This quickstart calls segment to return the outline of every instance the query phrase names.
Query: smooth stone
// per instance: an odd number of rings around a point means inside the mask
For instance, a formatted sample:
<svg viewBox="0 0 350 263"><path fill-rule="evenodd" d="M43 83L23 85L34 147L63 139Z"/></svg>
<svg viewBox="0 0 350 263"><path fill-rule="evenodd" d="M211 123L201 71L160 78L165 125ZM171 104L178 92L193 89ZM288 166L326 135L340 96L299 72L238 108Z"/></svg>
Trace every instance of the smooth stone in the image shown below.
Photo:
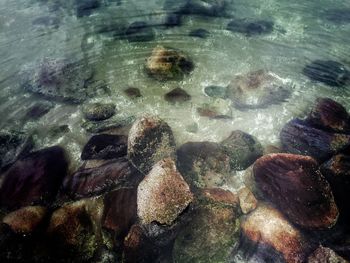
<svg viewBox="0 0 350 263"><path fill-rule="evenodd" d="M2 223L7 224L11 228L13 232L21 234L30 234L34 232L42 225L47 213L47 208L40 206L27 206L29 207L24 207L18 210L16 210L8 214L2 219Z"/></svg>
<svg viewBox="0 0 350 263"><path fill-rule="evenodd" d="M284 126L281 131L280 137L282 148L285 152L310 156L322 162L330 158L335 154L346 148L346 147L350 145L350 136L345 134L327 132L316 128L310 127L308 123L302 120L298 119L293 119Z"/></svg>
<svg viewBox="0 0 350 263"><path fill-rule="evenodd" d="M236 75L230 83L227 88L227 96L232 102L234 107L240 110L266 108L272 105L279 104L285 101L289 98L291 91L290 92L291 87L286 86L283 80L274 74L270 72L263 70L259 70L251 72L244 74Z"/></svg>
<svg viewBox="0 0 350 263"><path fill-rule="evenodd" d="M172 90L164 95L165 100L172 103L181 102L185 102L191 100L191 96L184 90L180 88L176 88Z"/></svg>
<svg viewBox="0 0 350 263"><path fill-rule="evenodd" d="M177 11L176 12L180 14L193 15L205 16L214 17L226 17L230 15L231 7L231 2L226 0L222 1L223 0L188 0L186 1L178 1L176 5L172 4L173 5L169 4L167 5L174 8L176 8L177 4ZM167 1L170 2L172 1Z"/></svg>
<svg viewBox="0 0 350 263"><path fill-rule="evenodd" d="M178 171L174 162L171 158L166 158L155 164L152 169L145 177L138 187L137 194L137 213L143 224L149 224L155 221L161 224L171 225L193 200L193 195L190 190L188 185Z"/></svg>
<svg viewBox="0 0 350 263"><path fill-rule="evenodd" d="M329 98L318 98L315 102L315 104L306 119L307 123L314 127L328 131L343 133L350 133L350 117L346 109L342 105L335 101Z"/></svg>
<svg viewBox="0 0 350 263"><path fill-rule="evenodd" d="M203 107L199 107L196 109L199 116L211 118L215 118L221 114L219 113L218 112L216 108L204 105Z"/></svg>
<svg viewBox="0 0 350 263"><path fill-rule="evenodd" d="M337 87L344 86L350 82L350 73L343 64L336 61L326 60L315 60L309 64L304 67L302 73L306 76L312 80L320 82L330 86Z"/></svg>
<svg viewBox="0 0 350 263"><path fill-rule="evenodd" d="M197 123L194 123L186 126L186 131L190 133L197 133L199 128Z"/></svg>
<svg viewBox="0 0 350 263"><path fill-rule="evenodd" d="M215 98L220 98L224 99L227 98L227 88L225 87L210 85L212 86L209 86L205 87L204 91L207 96Z"/></svg>
<svg viewBox="0 0 350 263"><path fill-rule="evenodd" d="M221 146L217 143L211 142L187 142L178 148L177 153L178 163L177 163L179 171L185 178L186 182L190 184L192 188L201 187L220 187L230 180L231 175L230 172L230 158L223 150Z"/></svg>
<svg viewBox="0 0 350 263"><path fill-rule="evenodd" d="M181 51L171 48L167 48L162 46L158 46L153 49L151 56L146 60L146 64L145 69L147 74L151 77L155 79L160 81L171 80L177 80L182 79L191 72L192 72L194 68L194 64L190 58L186 54Z"/></svg>
<svg viewBox="0 0 350 263"><path fill-rule="evenodd" d="M84 147L82 151L81 158L82 160L97 159L115 159L121 157L126 156L127 152L127 137L122 135L99 134L92 136Z"/></svg>
<svg viewBox="0 0 350 263"><path fill-rule="evenodd" d="M350 261L346 260L340 256L334 251L331 249L320 245L308 258L308 259L307 263L334 263L346 263Z"/></svg>
<svg viewBox="0 0 350 263"><path fill-rule="evenodd" d="M137 88L129 87L131 88L128 88L123 91L129 98L134 99L141 97L142 97L142 95L139 89Z"/></svg>
<svg viewBox="0 0 350 263"><path fill-rule="evenodd" d="M54 109L54 105L53 103L45 102L40 102L36 103L28 109L24 117L27 120L36 120L47 114L53 107Z"/></svg>
<svg viewBox="0 0 350 263"><path fill-rule="evenodd" d="M68 167L68 162L66 158L64 149L58 146L54 146L31 153L15 162L4 174L4 179L0 191L0 205L12 210L20 207L32 205L39 205L44 204L49 205L55 198L63 180L66 175Z"/></svg>
<svg viewBox="0 0 350 263"><path fill-rule="evenodd" d="M235 20L232 20L227 26L227 30L234 32L245 34L247 36L252 36L269 34L273 32L274 28L274 22L266 20L260 20L252 21L245 19L239 19Z"/></svg>
<svg viewBox="0 0 350 263"><path fill-rule="evenodd" d="M66 177L63 183L63 193L72 198L77 199L99 195L109 191L113 189L125 187L132 187L136 185L141 181L143 177L130 163L126 158L120 158L115 160L112 160L98 167L82 169L80 169L70 176Z"/></svg>
<svg viewBox="0 0 350 263"><path fill-rule="evenodd" d="M165 18L164 25L167 27L172 27L181 26L182 24L182 16L179 14L173 13L169 13L171 14L167 14Z"/></svg>
<svg viewBox="0 0 350 263"><path fill-rule="evenodd" d="M243 188L238 191L238 195L241 211L244 213L242 214L247 214L253 211L257 208L258 204L258 202L253 193L246 187Z"/></svg>
<svg viewBox="0 0 350 263"><path fill-rule="evenodd" d="M119 129L123 129L128 127L134 123L136 117L132 116L127 117L125 116L113 116L112 118L102 121L95 122L93 121L88 121L84 122L81 126L83 128L88 132L93 133L97 133L106 132L110 130Z"/></svg>
<svg viewBox="0 0 350 263"><path fill-rule="evenodd" d="M75 0L76 10L76 14L80 19L80 17L89 16L97 9L101 6L101 2L98 0Z"/></svg>
<svg viewBox="0 0 350 263"><path fill-rule="evenodd" d="M229 137L223 140L220 144L223 148L224 152L229 156L230 160L230 165L232 170L244 170L254 163L257 159L263 155L263 148L259 141L253 136L240 130L236 130L231 133Z"/></svg>
<svg viewBox="0 0 350 263"><path fill-rule="evenodd" d="M194 37L205 39L206 38L210 35L210 32L204 29L200 28L201 29L192 30L189 34L189 36Z"/></svg>
<svg viewBox="0 0 350 263"><path fill-rule="evenodd" d="M155 36L155 33L150 24L149 26L146 22L138 21L134 22L129 25L125 32L125 38L130 42L145 42L154 40Z"/></svg>
<svg viewBox="0 0 350 263"><path fill-rule="evenodd" d="M168 157L175 158L175 141L173 133L169 125L161 119L155 116L144 116L135 121L129 132L128 141L128 158L135 167L143 173L146 174L151 170L154 164L163 159Z"/></svg>
<svg viewBox="0 0 350 263"><path fill-rule="evenodd" d="M328 229L335 225L338 219L339 213L337 205L335 203L331 187L318 168L318 163L312 158L307 156L288 154L270 154L262 157L255 162L253 169L255 182L258 188L262 193L265 199L276 205L289 219L293 223L302 227L302 228L315 230L320 229Z"/></svg>
<svg viewBox="0 0 350 263"><path fill-rule="evenodd" d="M265 204L260 204L257 209L256 209L243 219L241 226L243 238L242 246L244 250L247 250L247 257L255 257L255 260L248 262L277 262L300 263L305 262L308 254L311 252L312 247L307 241L305 236L294 226L277 210L272 207Z"/></svg>
<svg viewBox="0 0 350 263"><path fill-rule="evenodd" d="M115 106L114 104L93 103L93 104L86 105L83 110L84 117L88 120L93 121L100 121L105 120L110 118L116 113Z"/></svg>

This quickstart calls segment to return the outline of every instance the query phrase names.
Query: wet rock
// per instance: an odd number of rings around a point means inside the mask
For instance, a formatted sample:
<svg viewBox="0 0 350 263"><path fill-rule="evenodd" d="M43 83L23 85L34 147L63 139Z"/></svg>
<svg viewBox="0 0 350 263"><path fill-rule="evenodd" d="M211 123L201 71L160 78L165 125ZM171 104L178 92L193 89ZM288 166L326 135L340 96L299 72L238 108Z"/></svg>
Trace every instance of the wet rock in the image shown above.
<svg viewBox="0 0 350 263"><path fill-rule="evenodd" d="M64 59L58 59L46 58L34 63L25 65L21 73L21 78L22 86L27 90L36 94L38 94L50 99L75 103L79 103L87 99L88 95L88 91L86 87L86 82L92 77L92 73L91 69L76 62L71 62Z"/></svg>
<svg viewBox="0 0 350 263"><path fill-rule="evenodd" d="M83 112L84 116L87 120L94 121L100 121L105 120L110 118L116 113L115 106L114 104L110 104L94 103L84 107Z"/></svg>
<svg viewBox="0 0 350 263"><path fill-rule="evenodd" d="M199 107L197 108L197 112L199 115L199 116L211 118L215 118L215 117L219 116L219 113L218 113L216 108L204 105L204 107Z"/></svg>
<svg viewBox="0 0 350 263"><path fill-rule="evenodd" d="M129 98L133 99L137 98L142 97L142 95L139 89L137 88L130 87L130 88L125 89L124 92Z"/></svg>
<svg viewBox="0 0 350 263"><path fill-rule="evenodd" d="M53 126L49 128L48 132L48 136L53 139L57 138L71 131L68 125L60 125L58 126Z"/></svg>
<svg viewBox="0 0 350 263"><path fill-rule="evenodd" d="M100 0L75 0L76 12L77 17L89 16L90 15L94 12L94 10L99 8L101 5L101 4Z"/></svg>
<svg viewBox="0 0 350 263"><path fill-rule="evenodd" d="M231 207L236 211L238 211L238 207L240 202L239 197L231 192L232 191L225 190L221 188L201 188L197 193L197 199L200 203L204 203L207 205L212 204L217 205L221 205Z"/></svg>
<svg viewBox="0 0 350 263"><path fill-rule="evenodd" d="M34 204L50 204L54 199L63 180L67 173L68 163L65 156L64 150L58 146L47 148L32 153L20 159L7 170L4 175L4 180L0 192L0 204L9 209L13 209Z"/></svg>
<svg viewBox="0 0 350 263"><path fill-rule="evenodd" d="M176 218L183 212L193 199L193 196L187 184L180 173L178 172L174 162L169 157L156 163L152 169L138 186L137 199L137 210L139 218L142 220L143 224L149 224L155 221L161 224L171 225Z"/></svg>
<svg viewBox="0 0 350 263"><path fill-rule="evenodd" d="M309 126L308 123L299 119L293 119L284 126L280 134L280 138L283 150L290 153L296 154L307 155L312 157L320 161L324 161L328 159L333 155L346 148L350 143L350 136L348 135L337 133L332 133L315 128Z"/></svg>
<svg viewBox="0 0 350 263"><path fill-rule="evenodd" d="M189 74L194 68L194 64L190 58L185 54L181 51L170 48L166 48L161 46L157 46L157 47L153 49L151 56L147 59L145 68L148 75L153 78L161 81L182 79L184 76Z"/></svg>
<svg viewBox="0 0 350 263"><path fill-rule="evenodd" d="M321 246L315 250L308 258L308 263L326 263L330 262L340 263L344 263L349 262L337 254L332 249Z"/></svg>
<svg viewBox="0 0 350 263"><path fill-rule="evenodd" d="M8 131L2 130L4 131L0 131L0 166L1 170L5 170L7 168L19 158L28 154L33 147L33 141L31 137L21 132L12 131Z"/></svg>
<svg viewBox="0 0 350 263"><path fill-rule="evenodd" d="M53 108L54 108L54 104L53 103L45 102L39 102L34 105L30 107L24 117L27 120L36 120L40 118L46 114Z"/></svg>
<svg viewBox="0 0 350 263"><path fill-rule="evenodd" d="M127 137L122 135L99 134L92 136L84 147L82 151L81 158L82 160L95 159L114 159L125 156L127 153Z"/></svg>
<svg viewBox="0 0 350 263"><path fill-rule="evenodd" d="M283 151L279 146L273 145L268 145L264 147L264 155L274 153L283 153Z"/></svg>
<svg viewBox="0 0 350 263"><path fill-rule="evenodd" d="M229 156L231 169L236 170L244 170L250 166L256 160L263 155L263 150L262 146L255 137L240 130L236 130L231 133L229 137L224 140L220 143L223 148L224 152Z"/></svg>
<svg viewBox="0 0 350 263"><path fill-rule="evenodd" d="M204 39L208 37L210 34L210 32L204 29L199 28L201 29L192 30L189 34L189 36L196 37Z"/></svg>
<svg viewBox="0 0 350 263"><path fill-rule="evenodd" d="M272 21L264 20L260 20L252 21L245 19L235 19L237 20L232 20L227 26L227 30L234 32L245 34L247 36L253 36L267 34L273 33L272 32L274 28L274 24Z"/></svg>
<svg viewBox="0 0 350 263"><path fill-rule="evenodd" d="M340 9L329 9L324 13L324 17L329 21L335 24L345 24L350 23L350 8L342 8Z"/></svg>
<svg viewBox="0 0 350 263"><path fill-rule="evenodd" d="M133 116L113 116L112 118L102 121L96 121L98 122L92 121L88 121L84 122L81 126L88 132L93 133L98 133L105 132L110 130L119 129L123 129L129 127L135 121L135 117Z"/></svg>
<svg viewBox="0 0 350 263"><path fill-rule="evenodd" d="M241 110L252 109L265 108L271 105L278 104L283 102L289 98L290 94L290 88L292 87L287 87L283 80L274 74L263 70L259 70L245 74L237 75L230 83L227 88L227 96L233 103L234 107Z"/></svg>
<svg viewBox="0 0 350 263"><path fill-rule="evenodd" d="M174 262L228 262L228 259L235 250L238 244L239 234L239 225L238 214L232 206L232 201L237 202L230 192L217 189L206 189L202 195L198 204L191 216L191 222L181 230L175 240L173 254Z"/></svg>
<svg viewBox="0 0 350 263"><path fill-rule="evenodd" d="M179 14L173 13L169 13L171 14L167 14L165 18L164 25L168 27L172 27L181 26L182 24L182 16Z"/></svg>
<svg viewBox="0 0 350 263"><path fill-rule="evenodd" d="M125 32L125 38L130 42L145 42L154 40L155 36L155 33L150 24L149 26L146 22L138 21L134 22L129 25Z"/></svg>
<svg viewBox="0 0 350 263"><path fill-rule="evenodd" d="M95 196L111 190L112 189L137 185L142 180L142 176L129 162L126 158L121 158L109 161L101 166L92 168L82 169L79 170L72 175L65 178L63 185L63 192L67 195L74 199Z"/></svg>
<svg viewBox="0 0 350 263"><path fill-rule="evenodd" d="M169 92L164 95L165 100L172 103L181 102L189 101L191 98L191 96L184 90L180 88L176 88Z"/></svg>
<svg viewBox="0 0 350 263"><path fill-rule="evenodd" d="M316 60L305 66L303 70L303 74L312 80L318 81L328 85L336 87L343 86L350 82L350 72L346 69L344 65L338 62L329 60Z"/></svg>
<svg viewBox="0 0 350 263"><path fill-rule="evenodd" d="M245 214L247 214L256 209L258 202L253 193L246 187L240 189L238 194L241 211Z"/></svg>
<svg viewBox="0 0 350 263"><path fill-rule="evenodd" d="M305 262L307 256L310 252L310 246L301 232L288 222L286 218L277 210L267 205L262 204L243 220L241 225L243 237L243 241L241 245L245 249L252 252L257 259L258 260L252 262L288 262L292 263L299 262ZM248 257L250 256L248 252Z"/></svg>
<svg viewBox="0 0 350 263"><path fill-rule="evenodd" d="M46 208L41 206L28 206L12 212L8 214L2 219L2 223L7 224L11 228L13 232L23 234L29 234L34 232L42 224L47 212Z"/></svg>
<svg viewBox="0 0 350 263"><path fill-rule="evenodd" d="M318 163L312 158L307 156L288 154L270 154L262 157L256 161L253 168L255 181L259 189L267 200L271 201L274 204L289 218L291 222L307 229L324 229L331 228L337 221L339 213L329 184L323 176L318 168Z"/></svg>
<svg viewBox="0 0 350 263"><path fill-rule="evenodd" d="M205 87L204 91L207 96L217 98L221 98L225 99L227 96L227 88L225 87L210 85L212 86L209 86Z"/></svg>
<svg viewBox="0 0 350 263"><path fill-rule="evenodd" d="M311 111L306 120L311 126L328 131L343 133L350 133L350 117L348 113L344 107L340 104L333 100L329 98L318 98L316 101L314 106Z"/></svg>
<svg viewBox="0 0 350 263"><path fill-rule="evenodd" d="M199 128L197 123L192 123L194 124L190 124L186 126L186 131L192 133L196 133L198 132L198 128Z"/></svg>
<svg viewBox="0 0 350 263"><path fill-rule="evenodd" d="M132 126L129 133L128 142L128 157L135 167L145 174L147 174L152 168L155 163L167 157L175 157L175 140L171 129L169 125L158 117L152 116L146 116L138 119Z"/></svg>
<svg viewBox="0 0 350 263"><path fill-rule="evenodd" d="M225 17L230 15L230 9L231 1L223 0L225 1L219 0L200 0L178 1L173 1L169 0L165 2L164 8L167 10L171 10L177 12L175 13L190 15L210 16L213 17Z"/></svg>
<svg viewBox="0 0 350 263"><path fill-rule="evenodd" d="M219 187L226 183L230 178L230 159L219 144L212 142L189 142L184 144L177 150L178 168L180 172L188 183L193 187Z"/></svg>

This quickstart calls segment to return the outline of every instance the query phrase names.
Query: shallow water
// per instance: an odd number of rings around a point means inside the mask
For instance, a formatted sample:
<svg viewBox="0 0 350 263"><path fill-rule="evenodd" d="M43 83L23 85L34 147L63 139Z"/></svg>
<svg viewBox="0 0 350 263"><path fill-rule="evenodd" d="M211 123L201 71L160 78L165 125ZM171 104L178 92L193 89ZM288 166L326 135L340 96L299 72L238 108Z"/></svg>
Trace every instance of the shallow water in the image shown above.
<svg viewBox="0 0 350 263"><path fill-rule="evenodd" d="M316 97L329 97L341 103L346 109L350 110L350 87L331 87L319 82L312 81L302 74L303 66L317 59L338 61L350 69L350 23L327 19L328 10L339 9L350 10L350 2L340 0L304 1L270 0L234 0L228 17L212 17L196 15L185 15L181 26L167 28L162 24L167 13L163 8L164 0L154 0L102 1L101 7L92 11L90 15L77 17L70 1L56 1L64 3L57 8L53 7L54 1L16 0L0 0L0 129L15 129L30 133L37 130L36 148L60 144L67 150L72 160L72 170L81 164L80 157L81 150L90 136L81 126L84 121L82 110L83 105L92 102L114 103L120 116L158 115L170 125L174 133L177 145L190 141L211 141L218 142L224 139L234 130L239 129L255 136L264 145L279 145L279 134L283 126L292 118L306 116ZM90 97L82 104L72 104L54 101L55 107L37 121L29 121L23 118L28 108L44 98L24 90L20 84L19 77L25 66L44 57L57 58L68 58L91 66L95 72L94 79L98 86L106 85L109 90ZM263 109L241 110L232 107L230 100L210 97L204 93L204 88L210 85L227 86L236 74L245 73L260 69L271 71L287 82L292 95L284 102ZM161 82L148 77L144 70L145 61L157 45L169 46L184 51L194 60L195 70L182 80ZM275 24L273 32L265 35L249 36L228 31L226 26L233 17L272 20ZM136 21L145 21L151 25L156 35L154 40L134 43L114 36L124 26ZM191 95L191 101L173 104L164 100L164 94L177 87L181 87ZM233 119L212 119L198 115L197 108L209 103L222 114L229 115ZM46 133L48 127L68 124L70 131L59 137L47 138ZM122 91L129 86L141 89L142 97L134 100L129 99ZM188 36L190 30L204 28L211 34L205 39ZM195 124L199 125L196 133L188 132L185 127ZM230 189L238 185L228 185Z"/></svg>

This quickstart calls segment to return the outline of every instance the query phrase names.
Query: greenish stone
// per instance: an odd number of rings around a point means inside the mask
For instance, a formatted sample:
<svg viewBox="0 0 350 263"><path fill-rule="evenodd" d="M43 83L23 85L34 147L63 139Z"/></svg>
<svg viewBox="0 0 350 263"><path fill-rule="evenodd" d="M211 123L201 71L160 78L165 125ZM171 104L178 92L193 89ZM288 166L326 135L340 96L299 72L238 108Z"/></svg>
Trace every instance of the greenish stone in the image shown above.
<svg viewBox="0 0 350 263"><path fill-rule="evenodd" d="M205 87L204 91L207 96L215 98L221 98L225 99L227 96L227 88L225 87L210 85L212 86L209 86Z"/></svg>

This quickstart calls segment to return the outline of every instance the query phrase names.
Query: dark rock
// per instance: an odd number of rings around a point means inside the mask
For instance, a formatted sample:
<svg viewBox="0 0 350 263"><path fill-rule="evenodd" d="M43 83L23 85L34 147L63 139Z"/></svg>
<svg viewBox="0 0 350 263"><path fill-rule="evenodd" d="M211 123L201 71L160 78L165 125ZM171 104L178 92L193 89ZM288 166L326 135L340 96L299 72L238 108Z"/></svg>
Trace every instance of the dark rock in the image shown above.
<svg viewBox="0 0 350 263"><path fill-rule="evenodd" d="M24 118L28 120L36 120L40 118L46 114L53 108L54 108L54 104L47 102L39 102L29 108Z"/></svg>
<svg viewBox="0 0 350 263"><path fill-rule="evenodd" d="M92 121L88 121L84 122L81 126L88 132L93 133L99 133L114 129L123 129L130 126L135 121L135 117L133 116L126 117L124 116L115 116L111 118L103 121L94 122Z"/></svg>
<svg viewBox="0 0 350 263"><path fill-rule="evenodd" d="M89 139L87 143L84 147L81 156L81 160L98 159L114 159L125 156L127 153L127 137L122 135L99 134L100 135L95 135Z"/></svg>
<svg viewBox="0 0 350 263"><path fill-rule="evenodd" d="M274 24L272 21L264 20L251 21L246 19L238 19L236 20L232 20L227 26L227 30L234 32L245 34L247 36L251 36L267 34L273 33L272 32L274 28Z"/></svg>
<svg viewBox="0 0 350 263"><path fill-rule="evenodd" d="M212 142L189 142L184 144L177 150L178 168L180 172L188 183L193 187L219 187L226 183L226 182L230 177L230 159L219 144Z"/></svg>
<svg viewBox="0 0 350 263"><path fill-rule="evenodd" d="M345 24L350 23L350 8L343 8L339 9L334 9L326 10L323 15L324 15L325 19L335 24Z"/></svg>
<svg viewBox="0 0 350 263"><path fill-rule="evenodd" d="M1 170L8 168L10 164L14 163L17 159L24 156L29 153L33 146L33 141L31 136L28 136L21 132L9 131L0 131L0 166Z"/></svg>
<svg viewBox="0 0 350 263"><path fill-rule="evenodd" d="M201 38L205 39L206 38L210 35L209 31L199 28L201 29L198 29L194 30L189 33L189 36Z"/></svg>
<svg viewBox="0 0 350 263"><path fill-rule="evenodd" d="M294 119L286 124L283 128L280 134L280 138L282 146L284 151L295 154L307 155L312 157L320 161L324 161L328 159L333 155L344 149L350 145L350 136L348 135L337 133L332 133L308 126L308 123L299 119Z"/></svg>
<svg viewBox="0 0 350 263"><path fill-rule="evenodd" d="M33 20L32 24L35 26L50 27L55 28L55 29L59 28L60 24L60 19L58 17L50 16L41 16L43 17L39 17L34 20Z"/></svg>
<svg viewBox="0 0 350 263"><path fill-rule="evenodd" d="M225 153L229 156L231 169L236 170L244 170L250 166L256 160L263 155L263 150L262 146L255 137L240 130L237 130L232 132L230 136L221 142L221 146L222 146Z"/></svg>
<svg viewBox="0 0 350 263"><path fill-rule="evenodd" d="M155 33L151 26L144 22L137 21L129 25L125 32L125 38L130 42L145 42L154 40L155 36Z"/></svg>
<svg viewBox="0 0 350 263"><path fill-rule="evenodd" d="M181 102L189 101L191 98L191 96L184 90L180 88L176 88L169 92L164 95L165 100L172 103Z"/></svg>
<svg viewBox="0 0 350 263"><path fill-rule="evenodd" d="M205 106L203 107L199 107L197 108L197 112L199 115L199 116L211 118L215 118L215 117L219 116L219 114L215 108L209 106Z"/></svg>
<svg viewBox="0 0 350 263"><path fill-rule="evenodd" d="M161 224L171 225L193 200L193 196L187 184L180 173L178 172L174 161L169 158L166 158L155 164L152 169L138 186L137 195L137 213L143 224L149 224L155 221Z"/></svg>
<svg viewBox="0 0 350 263"><path fill-rule="evenodd" d="M133 99L137 98L142 97L142 95L139 89L137 88L130 87L130 88L125 89L124 92L129 98Z"/></svg>
<svg viewBox="0 0 350 263"><path fill-rule="evenodd" d="M154 164L163 159L169 157L175 157L175 140L170 126L164 121L154 116L144 116L146 117L139 118L133 125L130 130L128 138L128 157L134 166L146 175L151 170Z"/></svg>
<svg viewBox="0 0 350 263"><path fill-rule="evenodd" d="M350 72L346 69L344 65L338 62L329 60L316 60L311 63L305 66L303 70L303 74L309 78L313 80L318 81L324 83L328 85L337 87L346 85L350 80Z"/></svg>
<svg viewBox="0 0 350 263"><path fill-rule="evenodd" d="M76 9L76 13L77 17L79 17L88 16L92 14L94 10L99 8L101 5L100 0L75 0Z"/></svg>
<svg viewBox="0 0 350 263"><path fill-rule="evenodd" d="M167 14L167 16L165 18L164 25L168 27L172 27L181 26L182 24L182 16L179 14L173 13L169 13L171 14Z"/></svg>
<svg viewBox="0 0 350 263"><path fill-rule="evenodd" d="M188 56L182 52L171 48L166 48L161 46L157 46L157 47L153 49L151 56L147 59L145 69L148 75L153 78L161 81L168 80L173 80L182 79L184 76L189 74L194 68L194 64Z"/></svg>
<svg viewBox="0 0 350 263"><path fill-rule="evenodd" d="M216 86L210 85L212 86L209 86L205 87L204 91L207 96L217 98L221 98L225 99L227 96L227 89L226 87Z"/></svg>
<svg viewBox="0 0 350 263"><path fill-rule="evenodd" d="M9 209L13 209L34 204L49 204L54 200L63 180L67 173L68 163L66 159L64 150L58 146L47 148L34 152L18 160L5 172L3 184L2 183L0 194L0 204Z"/></svg>
<svg viewBox="0 0 350 263"><path fill-rule="evenodd" d="M110 118L116 113L115 106L114 104L93 103L86 106L85 106L83 110L84 116L87 120L94 121L100 121L105 120Z"/></svg>
<svg viewBox="0 0 350 263"><path fill-rule="evenodd" d="M312 158L307 156L287 154L270 154L262 157L256 161L253 168L255 181L259 190L260 190L265 198L274 204L289 218L291 222L307 229L326 229L332 227L337 221L339 213L329 184L323 176L318 168L318 163Z"/></svg>
<svg viewBox="0 0 350 263"><path fill-rule="evenodd" d="M350 133L350 117L348 113L344 107L340 104L333 100L329 98L318 98L316 101L314 106L311 111L306 120L311 126L328 131L343 133Z"/></svg>
<svg viewBox="0 0 350 263"><path fill-rule="evenodd" d="M258 70L245 74L237 75L230 83L227 88L227 96L233 103L234 107L241 110L252 109L265 108L271 105L278 104L284 102L290 95L290 91L284 82L280 78L273 74L269 72L262 70Z"/></svg>
<svg viewBox="0 0 350 263"><path fill-rule="evenodd" d="M308 258L308 263L332 263L330 262L339 263L345 263L349 262L340 256L334 251L332 249L321 246L315 250Z"/></svg>
<svg viewBox="0 0 350 263"><path fill-rule="evenodd" d="M74 199L95 196L111 190L111 189L125 187L131 187L138 184L142 180L142 176L140 174L129 162L126 158L118 158L120 159L110 161L100 167L81 169L76 172L71 176L65 178L63 185L63 192Z"/></svg>
<svg viewBox="0 0 350 263"><path fill-rule="evenodd" d="M247 257L253 256L255 260L250 260L247 262L277 262L300 263L305 262L308 254L312 251L312 245L308 244L306 237L294 226L277 210L265 204L260 204L259 207L252 212L241 223L242 235L241 247L247 251Z"/></svg>
<svg viewBox="0 0 350 263"><path fill-rule="evenodd" d="M25 66L21 74L21 78L22 86L27 90L36 94L38 94L50 99L75 103L79 103L87 99L88 96L87 81L92 78L93 73L90 68L84 65L80 65L76 62L72 62L62 59L56 59L46 58L39 61Z"/></svg>
<svg viewBox="0 0 350 263"><path fill-rule="evenodd" d="M230 15L231 8L230 7L231 1L223 0L225 1L219 0L193 0L179 1L175 1L167 0L164 7L167 10L171 10L177 12L175 13L190 15L195 15L215 17L225 17Z"/></svg>

